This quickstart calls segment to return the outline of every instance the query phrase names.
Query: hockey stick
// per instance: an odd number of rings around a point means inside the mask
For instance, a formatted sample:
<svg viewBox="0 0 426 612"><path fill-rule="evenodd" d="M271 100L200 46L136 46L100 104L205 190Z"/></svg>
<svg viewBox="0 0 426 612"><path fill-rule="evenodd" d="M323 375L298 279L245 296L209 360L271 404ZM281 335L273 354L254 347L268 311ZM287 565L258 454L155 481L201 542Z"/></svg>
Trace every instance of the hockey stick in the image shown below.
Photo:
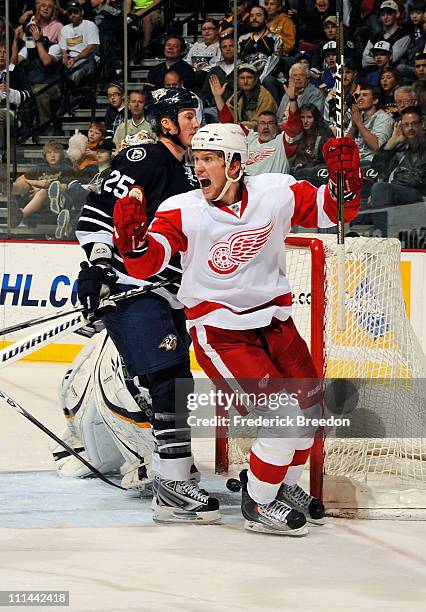
<svg viewBox="0 0 426 612"><path fill-rule="evenodd" d="M344 331L346 327L345 316L345 276L344 211L344 172L339 172L337 178L337 196L338 212L337 235L337 331ZM336 137L343 137L344 133L344 103L343 80L344 54L344 35L343 12L343 0L337 0L336 5L337 35L336 34L337 50L336 96L336 108L337 114Z"/></svg>
<svg viewBox="0 0 426 612"><path fill-rule="evenodd" d="M71 447L67 443L61 439L30 413L4 392L0 390L0 401L1 401L16 409L21 414L37 427L81 462L98 478L109 485L119 489L126 490L125 488L120 485L115 483L109 479L96 468L81 456Z"/></svg>
<svg viewBox="0 0 426 612"><path fill-rule="evenodd" d="M27 328L41 323L50 321L69 315L75 315L84 311L82 305L74 308L53 313L17 324L5 328L0 331L0 336ZM177 277L175 277L169 280L159 281L148 286L141 287L110 296L108 300L115 303L127 299L141 295L148 292L153 291L159 288L167 286L175 282Z"/></svg>
<svg viewBox="0 0 426 612"><path fill-rule="evenodd" d="M84 326L87 322L82 313L77 311L69 314L58 322L46 326L34 332L30 335L13 343L0 351L0 369L17 361L57 339L70 333Z"/></svg>

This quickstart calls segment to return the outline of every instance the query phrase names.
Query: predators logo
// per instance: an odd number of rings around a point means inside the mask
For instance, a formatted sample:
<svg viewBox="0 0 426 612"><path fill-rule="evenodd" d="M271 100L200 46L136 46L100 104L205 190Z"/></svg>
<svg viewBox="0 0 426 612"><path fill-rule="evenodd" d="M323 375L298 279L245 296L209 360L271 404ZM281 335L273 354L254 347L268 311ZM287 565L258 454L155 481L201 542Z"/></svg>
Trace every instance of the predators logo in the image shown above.
<svg viewBox="0 0 426 612"><path fill-rule="evenodd" d="M176 335L172 334L168 334L160 343L158 347L158 348L163 349L167 351L173 351L177 348L177 344L178 340Z"/></svg>

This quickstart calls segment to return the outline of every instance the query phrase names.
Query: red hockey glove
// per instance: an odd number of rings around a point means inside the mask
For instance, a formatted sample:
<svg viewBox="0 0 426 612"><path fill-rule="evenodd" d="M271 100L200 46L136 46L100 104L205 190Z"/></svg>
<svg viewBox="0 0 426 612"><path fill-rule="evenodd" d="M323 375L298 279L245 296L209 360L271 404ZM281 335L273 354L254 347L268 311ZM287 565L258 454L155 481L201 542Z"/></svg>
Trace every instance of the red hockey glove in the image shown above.
<svg viewBox="0 0 426 612"><path fill-rule="evenodd" d="M120 252L125 254L133 251L143 243L145 236L147 227L146 202L142 187L134 186L130 191L128 196L117 200L114 209L113 217L114 221L114 231L113 240L115 245L119 248Z"/></svg>
<svg viewBox="0 0 426 612"><path fill-rule="evenodd" d="M358 148L354 140L346 137L340 138L331 138L323 145L323 154L327 167L331 184L330 188L334 196L337 189L337 172L343 172L345 181L344 186L345 192L345 196L349 193L359 193L362 183L362 177L360 165L360 160Z"/></svg>

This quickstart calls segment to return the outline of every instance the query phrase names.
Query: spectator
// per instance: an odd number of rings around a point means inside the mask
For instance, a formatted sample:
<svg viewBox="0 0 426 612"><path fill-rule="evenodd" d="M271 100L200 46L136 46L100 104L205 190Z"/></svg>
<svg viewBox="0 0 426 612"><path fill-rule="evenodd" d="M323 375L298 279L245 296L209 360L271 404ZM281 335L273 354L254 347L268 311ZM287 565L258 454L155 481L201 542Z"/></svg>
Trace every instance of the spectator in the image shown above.
<svg viewBox="0 0 426 612"><path fill-rule="evenodd" d="M68 78L69 82L75 87L79 85L83 79L87 79L94 74L96 67L95 57L100 44L98 28L93 22L83 19L83 12L79 3L74 1L68 3L66 11L70 23L63 28L60 34L59 44L63 54L63 63L69 70L79 67L79 69L69 73Z"/></svg>
<svg viewBox="0 0 426 612"><path fill-rule="evenodd" d="M361 88L357 81L357 67L351 58L345 60L345 64L343 68L342 85L343 83L344 111L344 128L346 131L349 127L351 119L351 108L353 104L357 102ZM336 114L336 90L332 89L328 94L325 101L324 110L324 119L330 126L334 134L336 134L336 123L337 119Z"/></svg>
<svg viewBox="0 0 426 612"><path fill-rule="evenodd" d="M335 87L336 83L337 67L337 46L335 41L328 41L323 47L323 53L325 69L321 77L319 85L320 89L326 94Z"/></svg>
<svg viewBox="0 0 426 612"><path fill-rule="evenodd" d="M232 35L227 34L220 37L219 42L223 60L209 70L209 76L216 75L219 80L221 86L226 82L226 87L223 96L225 100L233 95L234 63L234 39ZM214 99L212 95L209 81L207 78L202 88L200 94L204 107L204 113L207 123L217 122L219 121Z"/></svg>
<svg viewBox="0 0 426 612"><path fill-rule="evenodd" d="M376 69L369 73L367 80L367 83L376 87L379 83L380 75L382 71L386 68L391 66L392 49L390 43L384 40L380 40L374 44L370 52L374 62Z"/></svg>
<svg viewBox="0 0 426 612"><path fill-rule="evenodd" d="M150 123L145 118L144 113L144 109L146 101L146 94L141 91L132 91L129 95L128 109L129 109L131 117L127 123L127 129L124 121L118 126L114 134L113 140L117 148L127 135L133 135L142 130L148 132L151 137L155 139L155 137Z"/></svg>
<svg viewBox="0 0 426 612"><path fill-rule="evenodd" d="M269 72L268 59L272 57L279 58L282 53L282 41L280 37L273 34L269 29L267 25L267 15L266 11L263 7L255 5L250 12L250 21L251 31L239 37L238 42L238 55L242 62L254 65L261 76L266 76Z"/></svg>
<svg viewBox="0 0 426 612"><path fill-rule="evenodd" d="M164 81L163 86L166 88L175 88L179 89L183 87L182 80L180 76L177 72L173 70L169 70L164 77ZM203 104L201 98L194 93L198 100L198 106L196 110L196 114L197 120L201 126L204 122L203 113Z"/></svg>
<svg viewBox="0 0 426 612"><path fill-rule="evenodd" d="M250 24L249 13L247 9L247 0L237 0L237 30L240 35L244 34L250 31ZM219 34L232 33L234 22L233 11L234 1L230 0L229 5L229 15L222 19L219 23Z"/></svg>
<svg viewBox="0 0 426 612"><path fill-rule="evenodd" d="M324 165L324 160L322 154L322 149L323 145L329 138L333 137L333 133L324 120L319 110L314 104L308 103L297 109L296 115L292 121L300 119L300 128L293 138L294 145L293 150L293 156L289 150L289 159L291 166L291 172L296 178L309 180L315 184L321 184L323 181L318 181L317 176L318 166ZM283 128L286 132L288 129L288 120Z"/></svg>
<svg viewBox="0 0 426 612"><path fill-rule="evenodd" d="M407 27L411 37L411 41L413 45L420 39L424 40L424 32L425 10L426 8L424 0L412 0L409 9L409 19Z"/></svg>
<svg viewBox="0 0 426 612"><path fill-rule="evenodd" d="M373 158L374 154L386 143L392 133L393 125L393 117L379 108L379 93L375 87L368 85L362 85L359 94L357 103L352 105L351 110L351 124L348 132L348 136L354 138L359 148L361 162L370 162Z"/></svg>
<svg viewBox="0 0 426 612"><path fill-rule="evenodd" d="M417 105L417 99L414 88L413 86L406 86L402 85L404 86L397 87L394 93L395 100L398 112L401 113L402 110L407 107L412 107Z"/></svg>
<svg viewBox="0 0 426 612"><path fill-rule="evenodd" d="M395 98L395 91L401 84L401 80L398 71L391 67L386 67L381 72L379 82L379 89L382 107L385 112L390 113L395 120L398 114L398 110Z"/></svg>
<svg viewBox="0 0 426 612"><path fill-rule="evenodd" d="M426 53L422 51L415 56L414 66L416 74L418 80L413 84L417 99L417 103L421 111L423 117L426 117Z"/></svg>
<svg viewBox="0 0 426 612"><path fill-rule="evenodd" d="M73 161L77 177L86 182L91 179L96 171L97 158L96 154L96 150L99 144L106 136L106 128L102 123L94 121L89 125L87 137L78 133L73 135L69 140L67 155Z"/></svg>
<svg viewBox="0 0 426 612"><path fill-rule="evenodd" d="M238 68L238 81L239 85L237 107L237 122L249 129L255 129L259 117L261 113L267 110L275 113L277 109L277 105L271 95L260 83L258 77L256 68L249 64L241 64ZM227 84L220 85L216 75L212 75L209 79L215 101L219 114L219 118L221 122L224 115L229 116L229 111L233 116L233 97L229 98L225 103L223 96Z"/></svg>
<svg viewBox="0 0 426 612"><path fill-rule="evenodd" d="M55 235L56 239L75 239L75 228L81 212L87 197L89 191L98 192L103 179L109 174L110 170L112 153L115 147L114 143L110 139L101 141L96 148L97 172L87 183L83 183L81 180L75 179L67 184L59 180L52 182L49 188L48 192L50 204L50 210L57 215L57 224Z"/></svg>
<svg viewBox="0 0 426 612"><path fill-rule="evenodd" d="M294 79L296 103L299 108L305 104L310 103L315 104L322 114L324 107L324 97L319 89L310 83L309 82L310 72L306 65L301 63L294 63L289 72L290 79ZM288 109L290 101L286 92L281 101L278 111L278 119L280 123L288 118Z"/></svg>
<svg viewBox="0 0 426 612"><path fill-rule="evenodd" d="M93 9L93 20L98 29L100 44L99 51L102 83L107 82L120 76L122 72L122 61L121 57L122 52L121 37L123 29L121 11L117 8L109 3L109 0L91 0L91 4Z"/></svg>
<svg viewBox="0 0 426 612"><path fill-rule="evenodd" d="M256 127L257 131L250 129L243 125L241 126L247 136L248 142L248 159L245 169L245 174L252 176L268 172L283 173L289 173L289 166L286 152L288 144L288 140L285 134L278 134L278 126L276 113L269 111L264 111L259 114ZM224 107L221 116L221 123L233 123L233 116L228 107ZM216 82L217 87L220 87L219 82Z"/></svg>
<svg viewBox="0 0 426 612"><path fill-rule="evenodd" d="M380 180L372 186L371 195L371 206L375 208L421 201L426 193L426 141L422 126L422 117L418 108L409 106L401 111L401 119L395 123L392 134L388 141L374 156L372 165L379 174Z"/></svg>
<svg viewBox="0 0 426 612"><path fill-rule="evenodd" d="M148 85L150 85L155 89L163 87L164 77L165 73L172 68L180 75L185 87L192 90L194 85L194 70L189 64L182 59L185 54L186 46L185 40L181 36L175 35L170 35L165 39L164 53L165 61L151 68L148 74Z"/></svg>
<svg viewBox="0 0 426 612"><path fill-rule="evenodd" d="M280 37L282 41L282 53L287 56L293 52L295 46L296 36L296 27L294 23L287 14L283 11L282 0L266 0L265 7L267 14L267 25L270 31L275 35Z"/></svg>
<svg viewBox="0 0 426 612"><path fill-rule="evenodd" d="M324 34L322 38L317 45L316 50L312 57L312 66L318 70L322 70L324 66L323 48L325 44L331 41L336 41L337 25L337 19L335 15L330 15L324 19L323 24L323 30Z"/></svg>
<svg viewBox="0 0 426 612"><path fill-rule="evenodd" d="M63 68L61 60L62 56L61 50L58 44L51 44L47 37L43 36L39 26L34 22L26 27L27 34L25 46L18 51L18 45L19 37L22 32L22 25L16 29L12 48L12 62L16 64L22 64L36 101L39 125L44 125L57 115L61 97L61 91L57 82L61 75ZM50 134L53 131L49 129Z"/></svg>
<svg viewBox="0 0 426 612"><path fill-rule="evenodd" d="M304 50L311 53L315 52L317 44L321 42L321 33L323 30L323 25L326 19L335 14L335 12L330 6L329 0L315 0L313 7L311 3L304 3L301 7L298 20L299 26L299 50Z"/></svg>
<svg viewBox="0 0 426 612"><path fill-rule="evenodd" d="M60 180L66 184L71 178L73 173L73 169L70 163L65 158L63 145L53 140L49 140L44 146L43 151L44 162L34 168L31 172L19 176L12 186L12 193L14 196L13 204L11 208L11 226L16 227L22 222L26 224L28 222L33 225L36 220L33 215L39 212L44 208L47 210L48 200L48 188L52 181Z"/></svg>
<svg viewBox="0 0 426 612"><path fill-rule="evenodd" d="M122 86L120 84L112 83L108 86L107 91L108 105L105 113L104 124L107 132L106 135L106 139L113 139L114 133L118 126L124 118L124 110L125 106L124 101L124 94Z"/></svg>
<svg viewBox="0 0 426 612"><path fill-rule="evenodd" d="M381 33L372 35L368 41L364 49L362 59L362 67L367 68L374 67L374 59L370 53L376 42L383 40L387 41L391 46L392 50L392 63L396 65L402 61L408 52L410 45L410 36L405 32L407 31L398 24L399 15L400 16L398 4L395 0L384 0L380 5L380 19L383 25L383 32Z"/></svg>
<svg viewBox="0 0 426 612"><path fill-rule="evenodd" d="M16 109L28 103L31 97L31 89L25 74L20 66L15 66L11 63L7 66L6 61L7 57L5 41L0 42L0 162L4 154L6 145L6 122L7 116L6 101L8 96L9 99L12 118ZM7 89L6 76L6 71L9 71L9 90Z"/></svg>
<svg viewBox="0 0 426 612"><path fill-rule="evenodd" d="M57 18L57 6L55 0L41 0L35 3L36 10L28 25L33 24L37 25L41 31L43 36L47 37L50 43L58 43L60 34L63 27L63 25Z"/></svg>
<svg viewBox="0 0 426 612"><path fill-rule="evenodd" d="M422 52L426 44L426 30L425 25L426 15L425 11L426 7L424 0L415 0L411 2L409 10L409 20L407 26L411 41L411 47L407 58L407 62L410 66L414 64L414 58L418 52Z"/></svg>
<svg viewBox="0 0 426 612"><path fill-rule="evenodd" d="M147 57L150 52L150 47L152 39L152 35L155 28L162 28L164 24L164 16L161 4L161 0L125 0L127 8L127 13L131 15L136 15L141 21L141 28L143 37L142 52L142 57ZM147 11L157 6L156 10Z"/></svg>
<svg viewBox="0 0 426 612"><path fill-rule="evenodd" d="M218 24L214 19L206 19L201 26L202 41L197 42L192 45L184 60L189 63L196 72L201 71L205 71L214 66L222 59L219 43Z"/></svg>

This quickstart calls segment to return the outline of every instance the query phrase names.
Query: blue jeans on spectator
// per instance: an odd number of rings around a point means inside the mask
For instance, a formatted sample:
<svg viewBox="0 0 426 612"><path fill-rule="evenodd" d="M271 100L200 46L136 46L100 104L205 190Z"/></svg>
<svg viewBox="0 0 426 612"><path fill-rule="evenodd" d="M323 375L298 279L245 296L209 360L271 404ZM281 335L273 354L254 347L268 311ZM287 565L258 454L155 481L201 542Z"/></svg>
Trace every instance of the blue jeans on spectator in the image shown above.
<svg viewBox="0 0 426 612"><path fill-rule="evenodd" d="M79 60L73 65L75 70L68 75L68 81L70 81L75 88L81 83L81 81L93 75L95 71L96 65L96 60L92 59L85 59Z"/></svg>
<svg viewBox="0 0 426 612"><path fill-rule="evenodd" d="M421 192L414 188L400 185L383 181L379 181L373 184L371 191L371 205L373 209L378 208L421 201L423 200L423 196Z"/></svg>

